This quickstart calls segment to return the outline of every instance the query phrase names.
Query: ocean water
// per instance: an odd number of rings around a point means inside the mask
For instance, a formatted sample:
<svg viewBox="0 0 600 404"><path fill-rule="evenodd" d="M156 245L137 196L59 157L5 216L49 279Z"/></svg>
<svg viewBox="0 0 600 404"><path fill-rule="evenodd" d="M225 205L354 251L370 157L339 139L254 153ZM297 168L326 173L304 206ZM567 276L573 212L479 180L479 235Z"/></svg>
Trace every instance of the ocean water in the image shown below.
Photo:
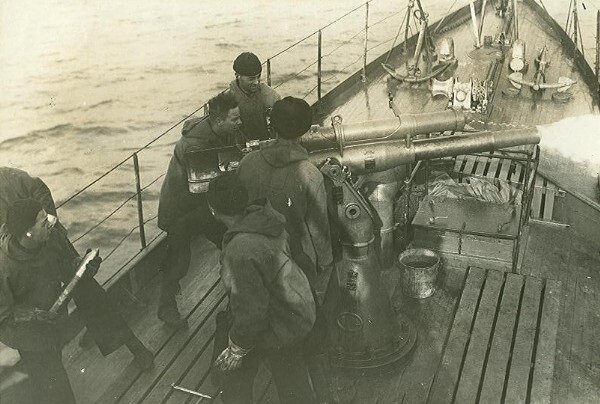
<svg viewBox="0 0 600 404"><path fill-rule="evenodd" d="M232 61L241 52L251 50L264 60L363 3L355 0L246 0L195 1L185 0L104 1L58 0L23 2L5 0L0 5L0 164L24 169L46 180L58 202L63 201L201 105L233 80ZM135 192L133 165L130 159L62 208L60 214L75 239L118 207ZM324 91L329 90L360 67L363 42L364 7L323 30L323 67ZM309 103L315 99L316 72L316 36L272 59L273 83L282 95L306 96ZM176 127L153 146L139 154L144 200L144 219L153 223L160 186L174 144L179 137L180 127ZM108 253L130 232L126 242L137 246L137 209L135 199L131 199L92 233L77 242L83 247L102 246ZM388 50L403 18L406 2L394 0L373 0L368 14L371 22L382 21L369 31L369 60ZM579 11L588 59L594 60L595 16L600 0L580 2ZM449 9L468 4L466 0L422 0L433 22ZM544 0L545 5L563 26L569 3L565 0ZM156 234L155 226L148 224L148 239Z"/></svg>

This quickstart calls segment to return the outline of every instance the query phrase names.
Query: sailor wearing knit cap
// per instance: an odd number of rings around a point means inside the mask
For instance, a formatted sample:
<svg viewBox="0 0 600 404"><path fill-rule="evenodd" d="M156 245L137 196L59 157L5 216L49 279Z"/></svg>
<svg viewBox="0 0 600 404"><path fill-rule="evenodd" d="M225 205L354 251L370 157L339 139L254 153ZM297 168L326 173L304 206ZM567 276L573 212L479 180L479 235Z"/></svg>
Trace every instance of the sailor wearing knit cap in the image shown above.
<svg viewBox="0 0 600 404"><path fill-rule="evenodd" d="M233 64L236 79L231 82L229 88L236 99L239 105L242 124L241 130L247 140L263 140L270 138L267 126L267 114L274 104L280 97L278 93L267 85L261 82L261 76L262 68L261 63L257 56L250 52L243 52L235 60Z"/></svg>

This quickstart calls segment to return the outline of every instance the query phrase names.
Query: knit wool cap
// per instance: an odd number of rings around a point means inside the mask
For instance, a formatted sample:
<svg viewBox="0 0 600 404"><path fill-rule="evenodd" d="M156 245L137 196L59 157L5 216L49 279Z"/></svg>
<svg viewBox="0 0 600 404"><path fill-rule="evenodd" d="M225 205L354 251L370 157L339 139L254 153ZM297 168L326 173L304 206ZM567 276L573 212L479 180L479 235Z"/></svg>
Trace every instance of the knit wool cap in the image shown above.
<svg viewBox="0 0 600 404"><path fill-rule="evenodd" d="M236 73L242 76L256 76L262 73L262 66L258 57L254 54L250 52L244 52L239 55L235 60L233 64L233 68Z"/></svg>
<svg viewBox="0 0 600 404"><path fill-rule="evenodd" d="M246 189L235 172L227 172L210 181L207 194L207 199L210 206L217 212L227 215L232 215L240 213L244 211L248 203L248 194Z"/></svg>
<svg viewBox="0 0 600 404"><path fill-rule="evenodd" d="M6 226L9 233L16 237L20 237L24 234L35 224L38 213L43 209L41 203L33 199L22 199L14 202L8 209Z"/></svg>
<svg viewBox="0 0 600 404"><path fill-rule="evenodd" d="M273 127L281 138L290 139L295 139L300 137L308 131L312 124L312 112L308 103L301 99L289 96L275 102L272 109L270 120Z"/></svg>

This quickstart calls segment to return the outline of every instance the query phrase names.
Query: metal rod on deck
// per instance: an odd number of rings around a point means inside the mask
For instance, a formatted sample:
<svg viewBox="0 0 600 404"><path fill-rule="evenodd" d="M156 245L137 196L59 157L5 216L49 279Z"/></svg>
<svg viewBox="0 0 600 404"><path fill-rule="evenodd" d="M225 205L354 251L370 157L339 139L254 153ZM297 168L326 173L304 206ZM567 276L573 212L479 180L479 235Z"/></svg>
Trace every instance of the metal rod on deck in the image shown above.
<svg viewBox="0 0 600 404"><path fill-rule="evenodd" d="M409 3L407 7L407 13L405 29L405 36L403 46L403 52L406 57L406 65L408 69L408 50L407 46L409 35L408 37L410 25L410 19L412 12L413 4L414 6L413 0L409 0Z"/></svg>
<svg viewBox="0 0 600 404"><path fill-rule="evenodd" d="M367 64L368 41L369 16L369 4L367 1L365 4L365 27L364 50L363 60L362 79L365 83L367 76L366 70Z"/></svg>
<svg viewBox="0 0 600 404"><path fill-rule="evenodd" d="M513 0L513 39L512 37L513 42L517 39L519 38L518 23L518 15L517 0Z"/></svg>
<svg viewBox="0 0 600 404"><path fill-rule="evenodd" d="M476 12L474 4L474 1L471 1L469 5L470 9L471 17L473 32L475 39L475 45L476 49L481 47L480 42Z"/></svg>
<svg viewBox="0 0 600 404"><path fill-rule="evenodd" d="M141 187L140 175L139 168L139 162L137 153L133 153L132 157L133 157L134 168L136 187L137 200L138 216L139 226L140 238L142 249L146 247L146 240L144 224L143 209Z"/></svg>
<svg viewBox="0 0 600 404"><path fill-rule="evenodd" d="M487 3L487 0L483 0L481 12L481 15L479 23L478 35L480 43L481 43L481 39L483 30L485 16L485 12Z"/></svg>
<svg viewBox="0 0 600 404"><path fill-rule="evenodd" d="M271 59L267 59L266 63L267 71L267 85L270 86L271 86L272 81L271 80Z"/></svg>
<svg viewBox="0 0 600 404"><path fill-rule="evenodd" d="M322 32L320 29L318 32L318 49L317 72L317 92L318 100L322 99L321 98L321 94L322 74Z"/></svg>

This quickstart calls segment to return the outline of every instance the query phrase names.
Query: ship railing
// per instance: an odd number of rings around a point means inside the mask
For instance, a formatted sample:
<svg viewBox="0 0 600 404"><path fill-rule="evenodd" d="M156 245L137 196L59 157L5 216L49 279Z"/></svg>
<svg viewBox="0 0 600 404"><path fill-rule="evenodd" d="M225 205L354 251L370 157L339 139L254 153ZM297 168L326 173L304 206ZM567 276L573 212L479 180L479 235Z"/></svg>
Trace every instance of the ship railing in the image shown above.
<svg viewBox="0 0 600 404"><path fill-rule="evenodd" d="M160 181L164 176L170 150L178 138L183 122L195 116L207 114L208 104L204 103L122 160L59 204L61 218L75 234L72 238L75 245L95 246L101 245L109 249L102 254L112 270L98 273L99 281L108 287L121 278L135 262L162 239L165 235L157 227L147 225L156 220L157 203L160 190ZM378 57L383 46L389 46L388 58L402 35L401 42L418 31L416 19L412 18L406 28L407 13L413 0L393 12L381 12L376 9L377 0L368 0L358 6L264 60L265 80L282 95L292 94L299 95L316 106L326 93L358 70L362 70L362 78L366 77L367 66ZM115 181L124 189L131 188L131 193L110 209L107 203L101 202L102 188L113 190ZM157 148L164 151L164 163L158 171L139 164L142 153L156 152ZM102 218L86 229L77 215L84 205L97 208L95 214ZM277 67L300 64L289 62L289 58L298 62L309 60L308 64L292 72ZM459 1L455 0L448 10L442 18L454 11ZM123 229L123 222L131 223L131 218L136 218L135 225ZM118 230L108 226L111 222L119 222ZM153 178L147 182L142 181L142 175L149 175ZM313 74L314 79L307 92L307 83ZM347 58L331 57L343 52ZM131 237L137 232L139 241L135 242ZM139 243L138 251L134 254L135 243ZM112 185L105 185L111 179L115 180ZM543 1L535 0L544 7ZM123 176L130 177L124 181ZM436 33L439 25L434 28Z"/></svg>
<svg viewBox="0 0 600 404"><path fill-rule="evenodd" d="M105 248L102 253L105 265L112 269L98 272L97 278L107 289L128 273L133 264L146 254L166 236L157 226L148 226L158 218L156 214L161 181L165 177L169 154L178 138L182 124L190 118L207 114L209 106L205 103L187 115L101 174L92 181L58 204L61 219L70 230L73 243L78 248L100 246ZM357 63L362 63L362 75L366 75L366 67L374 58L373 51L387 45L392 49L396 45L405 20L407 7L401 7L392 13L376 10L376 0L368 0L268 58L264 62L263 78L282 95L292 94L302 97L312 104L318 102L323 95L355 72ZM161 170L154 170L142 164L142 154L155 153L158 148L166 155ZM114 192L116 182L118 188L132 190L128 195L120 195L122 201L112 206L104 201L101 194ZM82 210L92 211L101 218L92 225L84 226L82 219L78 216ZM299 61L312 60L306 66L291 72L277 66L281 65L295 66L299 63L289 63L289 58ZM312 79L313 74L315 82L307 92L307 76ZM348 57L334 60L332 56L343 52ZM151 174L151 181L145 182L142 177ZM406 30L412 34L417 31L416 26ZM133 226L123 226L126 222ZM136 243L134 235L139 237Z"/></svg>

